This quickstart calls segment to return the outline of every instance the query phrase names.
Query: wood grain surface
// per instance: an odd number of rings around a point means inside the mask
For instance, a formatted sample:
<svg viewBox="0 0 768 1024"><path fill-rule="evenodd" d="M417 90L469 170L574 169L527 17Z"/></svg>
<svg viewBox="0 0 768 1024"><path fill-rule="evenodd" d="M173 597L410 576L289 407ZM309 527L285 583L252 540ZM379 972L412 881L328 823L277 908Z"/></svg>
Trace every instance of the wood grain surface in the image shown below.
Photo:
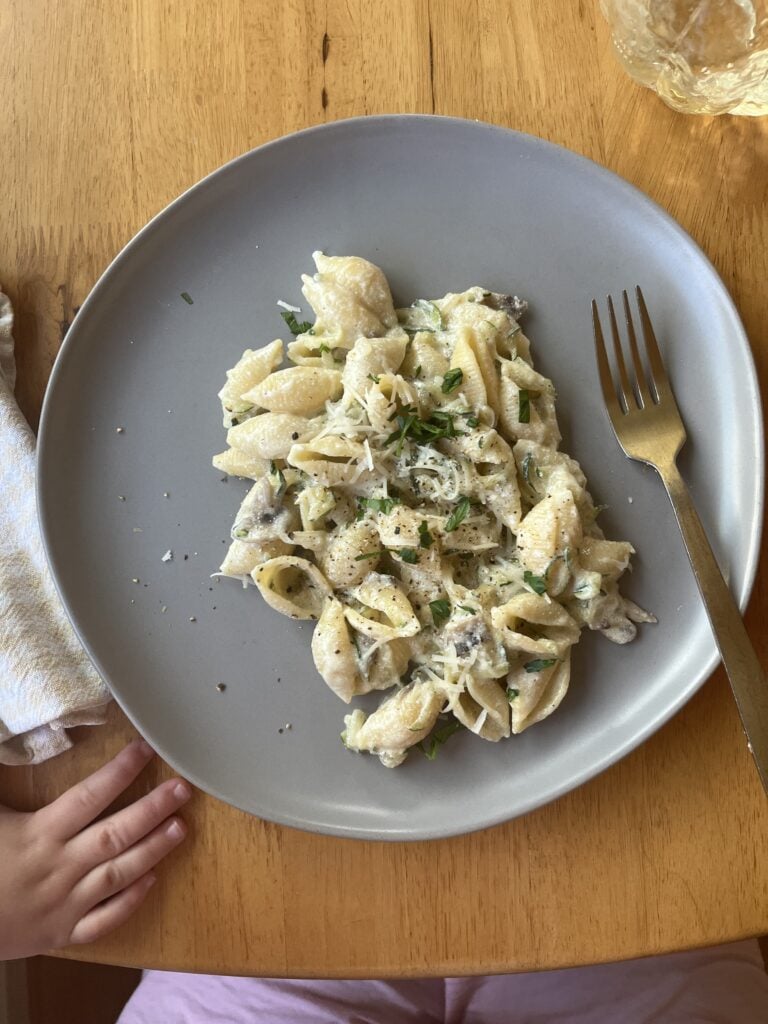
<svg viewBox="0 0 768 1024"><path fill-rule="evenodd" d="M710 256L733 295L749 333L763 388L768 380L768 120L678 115L626 78L614 61L606 29L592 3L551 0L220 0L216 3L155 0L6 0L0 11L0 82L5 126L0 197L0 279L16 306L20 405L34 425L56 351L80 302L119 248L169 200L223 162L269 139L322 121L383 112L432 112L486 120L537 134L595 159L639 186L676 217ZM443 841L393 845L336 840L273 826L198 793L186 814L192 836L168 863L142 911L117 934L70 955L107 962L223 973L329 977L447 975L544 968L623 958L712 943L768 931L768 805L752 768L724 675L719 670L682 712L644 746L591 783L533 814L483 833ZM116 708L105 727L81 731L75 750L38 769L1 771L0 795L16 807L32 808L50 799L114 753L134 732ZM760 575L746 623L764 661L768 590ZM168 771L156 764L133 789L144 792Z"/></svg>

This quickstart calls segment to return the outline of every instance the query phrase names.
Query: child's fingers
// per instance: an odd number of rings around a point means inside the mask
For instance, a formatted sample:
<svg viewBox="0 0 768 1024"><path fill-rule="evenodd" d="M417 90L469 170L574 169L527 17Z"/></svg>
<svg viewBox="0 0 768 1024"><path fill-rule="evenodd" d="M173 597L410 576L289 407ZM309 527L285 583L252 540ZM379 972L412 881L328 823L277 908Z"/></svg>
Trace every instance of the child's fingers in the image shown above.
<svg viewBox="0 0 768 1024"><path fill-rule="evenodd" d="M156 880L156 876L151 872L137 879L127 888L87 912L74 927L69 941L74 944L83 944L92 942L107 934L125 922L143 901L149 889Z"/></svg>
<svg viewBox="0 0 768 1024"><path fill-rule="evenodd" d="M152 757L154 751L142 740L135 740L105 765L70 789L48 806L37 812L54 835L61 839L68 839L93 821L118 796L133 782Z"/></svg>
<svg viewBox="0 0 768 1024"><path fill-rule="evenodd" d="M67 842L67 856L79 865L81 877L97 865L118 857L167 819L191 796L190 787L179 779L173 779L162 784L136 802L83 830Z"/></svg>
<svg viewBox="0 0 768 1024"><path fill-rule="evenodd" d="M83 913L117 893L132 886L134 882L143 876L178 845L186 835L186 826L179 818L173 817L163 823L124 853L95 867L76 884L72 891L73 905Z"/></svg>

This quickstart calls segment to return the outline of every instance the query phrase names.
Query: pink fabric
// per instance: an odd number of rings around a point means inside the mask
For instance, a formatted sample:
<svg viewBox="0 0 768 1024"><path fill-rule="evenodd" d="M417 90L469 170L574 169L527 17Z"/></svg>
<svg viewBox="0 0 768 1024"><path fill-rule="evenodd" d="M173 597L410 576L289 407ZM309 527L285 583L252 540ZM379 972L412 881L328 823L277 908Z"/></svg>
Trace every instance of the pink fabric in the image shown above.
<svg viewBox="0 0 768 1024"><path fill-rule="evenodd" d="M414 981L330 981L255 979L146 971L143 980L120 1016L118 1024L311 1024L527 1024L766 1024L768 1020L768 980L756 941L746 941L712 948L626 962L559 971L462 979L430 979Z"/></svg>

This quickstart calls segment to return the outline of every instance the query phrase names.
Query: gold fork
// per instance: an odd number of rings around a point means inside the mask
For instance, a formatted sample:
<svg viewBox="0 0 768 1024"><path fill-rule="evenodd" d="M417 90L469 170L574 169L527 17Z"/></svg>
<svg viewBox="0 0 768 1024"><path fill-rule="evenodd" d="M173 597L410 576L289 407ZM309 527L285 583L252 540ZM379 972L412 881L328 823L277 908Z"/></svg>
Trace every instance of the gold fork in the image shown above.
<svg viewBox="0 0 768 1024"><path fill-rule="evenodd" d="M687 488L676 466L676 458L686 438L686 433L660 353L642 291L636 287L637 301L649 374L644 370L627 292L622 294L628 341L634 373L631 381L628 374L612 298L608 297L608 309L618 381L613 378L604 341L597 303L593 299L592 308L596 355L601 387L610 421L617 439L627 457L648 464L657 470L668 493L736 702L751 751L764 787L768 792L768 685L731 593L721 573Z"/></svg>

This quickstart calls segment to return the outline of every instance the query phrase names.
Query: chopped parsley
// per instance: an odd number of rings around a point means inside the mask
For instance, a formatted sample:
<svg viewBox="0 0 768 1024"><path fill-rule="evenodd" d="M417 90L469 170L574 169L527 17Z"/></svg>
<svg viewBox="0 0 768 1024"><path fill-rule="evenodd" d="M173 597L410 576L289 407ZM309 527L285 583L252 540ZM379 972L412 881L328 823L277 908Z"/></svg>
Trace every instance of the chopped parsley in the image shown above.
<svg viewBox="0 0 768 1024"><path fill-rule="evenodd" d="M460 609L465 611L470 614L475 614L477 611L477 609L472 608L468 606L461 605L457 605Z"/></svg>
<svg viewBox="0 0 768 1024"><path fill-rule="evenodd" d="M324 353L330 353L331 351L328 345L322 342L319 347L318 351L321 355Z"/></svg>
<svg viewBox="0 0 768 1024"><path fill-rule="evenodd" d="M439 749L461 726L459 722L455 720L438 729L434 730L427 740L419 744L419 748L428 760L435 760Z"/></svg>
<svg viewBox="0 0 768 1024"><path fill-rule="evenodd" d="M368 509L385 514L389 514L395 506L400 503L399 499L395 497L384 497L380 498L358 498L358 509L356 517L358 521L363 518L366 509Z"/></svg>
<svg viewBox="0 0 768 1024"><path fill-rule="evenodd" d="M413 375L414 379L419 379L421 375L422 369L421 365L418 365L415 369Z"/></svg>
<svg viewBox="0 0 768 1024"><path fill-rule="evenodd" d="M464 432L456 429L453 414L440 410L434 410L426 420L419 419L417 408L410 406L404 406L401 411L393 416L398 425L398 429L392 432L384 441L385 446L396 443L396 455L401 454L404 443L407 439L424 444L431 444L440 439L464 436Z"/></svg>
<svg viewBox="0 0 768 1024"><path fill-rule="evenodd" d="M539 672L554 665L557 659L553 658L547 659L534 659L524 664L524 668L526 672L531 673Z"/></svg>
<svg viewBox="0 0 768 1024"><path fill-rule="evenodd" d="M422 520L418 528L419 540L419 546L422 548L430 548L434 542L434 538L429 531L427 521Z"/></svg>
<svg viewBox="0 0 768 1024"><path fill-rule="evenodd" d="M248 536L248 529L238 529L234 531L234 536L237 538L243 538Z"/></svg>
<svg viewBox="0 0 768 1024"><path fill-rule="evenodd" d="M508 687L506 690L506 694L507 698L510 703L519 696L519 690L514 688Z"/></svg>
<svg viewBox="0 0 768 1024"><path fill-rule="evenodd" d="M461 385L463 378L463 372L461 368L455 368L447 371L443 376L441 390L443 394L449 394L456 390Z"/></svg>
<svg viewBox="0 0 768 1024"><path fill-rule="evenodd" d="M547 585L545 577L536 575L527 570L525 570L523 575L524 583L538 595L543 595L546 591Z"/></svg>
<svg viewBox="0 0 768 1024"><path fill-rule="evenodd" d="M535 489L534 483L531 478L532 473L535 473L536 477L541 478L543 475L541 470L536 464L531 452L527 452L522 462L521 471L523 478L528 485Z"/></svg>
<svg viewBox="0 0 768 1024"><path fill-rule="evenodd" d="M383 552L380 548L379 550L362 553L359 555L355 556L355 561L368 560L366 559L378 558Z"/></svg>
<svg viewBox="0 0 768 1024"><path fill-rule="evenodd" d="M456 507L446 521L445 526L445 532L453 532L466 518L469 513L471 504L470 499L466 497L462 497L459 501Z"/></svg>
<svg viewBox="0 0 768 1024"><path fill-rule="evenodd" d="M276 478L272 485L275 487L275 501L280 502L285 492L287 486L285 477L282 471L277 467L275 461L270 461L270 471L269 475Z"/></svg>
<svg viewBox="0 0 768 1024"><path fill-rule="evenodd" d="M367 379L371 380L373 383L378 384L380 381L380 376L370 373L367 375Z"/></svg>
<svg viewBox="0 0 768 1024"><path fill-rule="evenodd" d="M418 553L412 548L402 548L397 552L404 563L413 564L418 563Z"/></svg>
<svg viewBox="0 0 768 1024"><path fill-rule="evenodd" d="M181 298L188 304L190 305L194 304L192 299L188 292L185 291L180 293Z"/></svg>
<svg viewBox="0 0 768 1024"><path fill-rule="evenodd" d="M518 421L521 423L530 423L530 392L526 389L520 389L518 395L519 410L518 411Z"/></svg>
<svg viewBox="0 0 768 1024"><path fill-rule="evenodd" d="M450 602L446 599L440 599L431 601L429 605L435 626L439 628L442 624L450 618L451 610Z"/></svg>
<svg viewBox="0 0 768 1024"><path fill-rule="evenodd" d="M298 322L294 313L288 310L283 310L279 313L293 335L296 336L309 332L313 325L309 322Z"/></svg>
<svg viewBox="0 0 768 1024"><path fill-rule="evenodd" d="M471 413L461 413L460 415L466 419L466 423L468 427L473 428L477 427L479 423L478 417Z"/></svg>

